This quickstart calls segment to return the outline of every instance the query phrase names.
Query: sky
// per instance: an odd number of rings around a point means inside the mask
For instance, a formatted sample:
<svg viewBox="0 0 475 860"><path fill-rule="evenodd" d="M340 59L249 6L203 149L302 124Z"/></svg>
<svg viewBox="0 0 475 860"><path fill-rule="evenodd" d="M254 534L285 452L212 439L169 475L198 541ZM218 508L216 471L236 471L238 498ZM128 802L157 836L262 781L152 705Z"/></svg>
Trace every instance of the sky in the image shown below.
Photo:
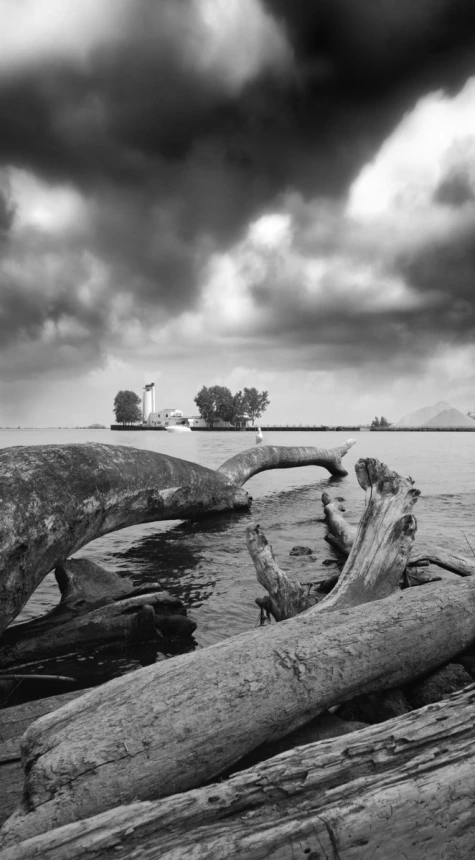
<svg viewBox="0 0 475 860"><path fill-rule="evenodd" d="M203 385L227 385L234 393L246 386L268 391L270 404L262 423L369 423L376 414L394 421L410 411L443 399L465 412L475 406L475 9L471 0L185 0L0 0L0 426L72 426L113 422L113 397L124 388L141 395L145 383L155 382L157 408L174 407L196 415L193 399Z"/></svg>

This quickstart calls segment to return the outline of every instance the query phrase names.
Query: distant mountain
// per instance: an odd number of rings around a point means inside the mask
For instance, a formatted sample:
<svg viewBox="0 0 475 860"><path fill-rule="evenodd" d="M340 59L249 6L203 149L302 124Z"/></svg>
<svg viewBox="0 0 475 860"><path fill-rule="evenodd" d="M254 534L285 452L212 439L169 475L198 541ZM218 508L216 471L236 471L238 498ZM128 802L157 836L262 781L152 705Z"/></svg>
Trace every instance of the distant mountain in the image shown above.
<svg viewBox="0 0 475 860"><path fill-rule="evenodd" d="M475 430L475 421L467 415L463 413L459 410L454 408L449 408L437 414L424 424L422 426L429 428L445 428L471 427Z"/></svg>
<svg viewBox="0 0 475 860"><path fill-rule="evenodd" d="M404 416L392 425L394 427L419 427L424 425L440 413L447 411L452 409L451 405L444 401L440 401L433 405L425 407L408 414Z"/></svg>

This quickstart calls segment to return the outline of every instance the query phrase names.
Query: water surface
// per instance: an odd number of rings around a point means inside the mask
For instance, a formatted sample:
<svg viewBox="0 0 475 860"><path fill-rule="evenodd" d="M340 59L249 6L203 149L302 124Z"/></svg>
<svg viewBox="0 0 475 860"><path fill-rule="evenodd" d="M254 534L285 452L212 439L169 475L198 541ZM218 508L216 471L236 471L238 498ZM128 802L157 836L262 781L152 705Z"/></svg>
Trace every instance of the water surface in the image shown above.
<svg viewBox="0 0 475 860"><path fill-rule="evenodd" d="M351 433L357 442L343 460L349 476L335 480L323 468L313 467L270 471L255 476L245 486L253 498L251 512L216 515L198 523L169 522L136 526L102 537L81 550L75 557L86 556L107 568L128 575L137 583L158 580L164 588L182 599L198 626L191 647L203 647L256 626L259 618L255 598L265 593L257 582L254 567L245 545L245 529L249 522L258 522L266 533L280 566L302 581L317 579L330 570L323 562L336 557L324 538L326 531L322 518L321 492L344 497L348 519L356 525L364 508L364 495L355 478L354 465L359 457L376 457L401 474L412 476L422 494L414 509L418 522L418 535L424 540L454 548L469 556L475 548L475 433L374 433L363 431ZM216 468L232 455L255 445L253 432L195 432L179 435L163 432L47 429L43 430L0 430L0 447L93 441L149 449ZM339 432L274 432L265 433L264 444L330 447L341 444L351 434ZM22 614L22 621L43 613L58 601L58 591L52 573L42 582ZM89 656L90 671L100 674L106 662L108 673L117 674L137 664L136 655L118 657L116 666L96 655ZM310 546L315 560L289 556L294 545ZM139 660L154 660L146 648ZM75 670L66 660L66 670Z"/></svg>

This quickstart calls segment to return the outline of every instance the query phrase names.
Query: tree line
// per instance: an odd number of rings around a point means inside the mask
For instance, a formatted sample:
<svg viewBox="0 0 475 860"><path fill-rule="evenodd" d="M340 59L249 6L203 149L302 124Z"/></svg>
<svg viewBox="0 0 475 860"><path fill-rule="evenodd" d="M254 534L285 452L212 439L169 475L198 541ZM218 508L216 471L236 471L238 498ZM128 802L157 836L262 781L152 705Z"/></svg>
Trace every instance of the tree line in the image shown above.
<svg viewBox="0 0 475 860"><path fill-rule="evenodd" d="M203 386L194 399L201 416L211 428L217 420L222 420L236 426L247 415L253 424L261 417L270 403L267 391L259 392L255 387L251 388L247 387L233 395L228 387L218 385L210 387ZM135 392L128 390L121 390L116 395L114 401L114 411L116 422L122 424L132 424L141 422L142 418L141 405L141 400Z"/></svg>

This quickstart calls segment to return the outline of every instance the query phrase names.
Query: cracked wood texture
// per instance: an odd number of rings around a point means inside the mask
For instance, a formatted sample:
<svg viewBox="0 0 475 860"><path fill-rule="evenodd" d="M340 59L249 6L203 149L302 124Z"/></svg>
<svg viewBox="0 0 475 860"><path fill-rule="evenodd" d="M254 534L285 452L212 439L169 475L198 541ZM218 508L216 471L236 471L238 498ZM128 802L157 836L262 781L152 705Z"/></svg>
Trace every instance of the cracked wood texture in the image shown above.
<svg viewBox="0 0 475 860"><path fill-rule="evenodd" d="M197 787L214 778L260 744L287 734L325 709L364 693L398 686L438 667L468 646L475 637L475 581L469 577L451 585L429 585L422 589L410 589L365 606L322 613L316 607L287 621L238 636L211 647L120 677L90 692L30 726L22 741L22 760L26 775L23 806L3 825L3 846L136 799L154 799Z"/></svg>
<svg viewBox="0 0 475 860"><path fill-rule="evenodd" d="M217 472L188 461L150 451L96 443L6 448L0 452L0 634L19 613L39 583L59 563L96 538L113 531L144 522L179 519L195 519L211 513L250 507L250 497L241 487L246 480L263 469L296 467L311 464L325 466L331 473L346 474L341 468L341 458L354 442L350 441L336 449L262 448L263 456L255 468L248 468L257 449L236 455L231 469L225 464Z"/></svg>
<svg viewBox="0 0 475 860"><path fill-rule="evenodd" d="M472 860L475 841L475 817L473 813L473 795L475 791L475 690L473 685L461 693L398 718L344 736L299 747L235 775L231 779L154 802L133 803L22 842L2 852L2 860L30 860L33 856L47 860L133 860L265 860L304 860L308 858L336 860Z"/></svg>
<svg viewBox="0 0 475 860"><path fill-rule="evenodd" d="M322 498L328 524L337 532L342 546L349 550L349 556L336 586L329 595L318 604L318 611L327 611L354 606L387 597L397 590L411 550L417 525L411 510L421 492L414 488L412 478L403 478L376 459L360 459L355 467L359 484L366 492L366 509L355 532L344 522L341 505L332 504L326 493ZM288 619L309 608L313 602L299 583L291 580L277 565L271 548L259 527L252 524L247 529L247 545L255 566L258 580L269 592L269 610L277 621Z"/></svg>
<svg viewBox="0 0 475 860"><path fill-rule="evenodd" d="M246 528L246 544L254 564L258 581L268 592L268 610L277 622L293 617L311 607L316 602L308 597L308 591L297 581L290 579L285 572L280 569L275 560L272 548L259 525L252 523Z"/></svg>
<svg viewBox="0 0 475 860"><path fill-rule="evenodd" d="M388 596L399 589L399 584L412 548L417 525L412 509L420 494L412 479L402 477L374 458L366 458L358 461L355 467L358 482L366 494L366 506L357 528L348 557L337 584L330 594L317 606L320 612L379 600Z"/></svg>

